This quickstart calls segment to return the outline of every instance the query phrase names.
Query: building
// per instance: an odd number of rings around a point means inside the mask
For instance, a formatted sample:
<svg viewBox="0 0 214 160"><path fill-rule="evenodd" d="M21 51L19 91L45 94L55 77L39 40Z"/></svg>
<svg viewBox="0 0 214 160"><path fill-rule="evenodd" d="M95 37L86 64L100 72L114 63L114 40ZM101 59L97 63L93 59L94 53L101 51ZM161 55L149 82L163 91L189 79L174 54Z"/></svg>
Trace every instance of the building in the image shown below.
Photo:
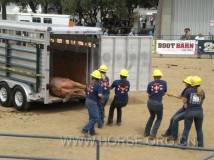
<svg viewBox="0 0 214 160"><path fill-rule="evenodd" d="M200 33L208 37L208 35L214 35L214 0L159 0L158 12L156 24L156 29L155 34L158 36L162 35L162 37L174 39L178 39L183 33L184 32L184 28L190 28L193 35Z"/></svg>

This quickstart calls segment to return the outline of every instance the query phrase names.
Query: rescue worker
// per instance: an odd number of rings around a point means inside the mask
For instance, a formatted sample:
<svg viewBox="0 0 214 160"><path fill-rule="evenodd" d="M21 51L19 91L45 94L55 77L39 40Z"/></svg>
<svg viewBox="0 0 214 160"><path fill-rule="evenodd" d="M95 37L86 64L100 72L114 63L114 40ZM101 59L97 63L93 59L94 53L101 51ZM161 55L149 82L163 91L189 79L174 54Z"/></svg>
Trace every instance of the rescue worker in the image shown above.
<svg viewBox="0 0 214 160"><path fill-rule="evenodd" d="M105 107L108 101L110 92L109 81L109 79L107 75L106 74L107 70L108 72L108 67L105 65L101 65L98 70L100 71L101 75L102 79L101 77L100 84L101 82L101 86L103 89L103 96L101 104L99 106L99 113L100 119L98 124L98 128L102 128L104 123L105 109Z"/></svg>
<svg viewBox="0 0 214 160"><path fill-rule="evenodd" d="M112 102L110 106L108 120L107 125L112 125L113 123L113 118L115 107L117 110L117 125L120 126L122 121L122 108L126 106L128 102L128 93L130 88L130 84L128 80L127 81L128 74L128 70L124 69L123 68L120 72L120 78L119 80L115 80L112 84L110 88L112 89L115 88L115 94Z"/></svg>
<svg viewBox="0 0 214 160"><path fill-rule="evenodd" d="M167 91L167 85L166 81L162 80L161 79L163 75L161 71L159 69L155 69L153 72L152 76L154 77L154 80L148 84L147 89L148 97L147 106L150 113L150 116L147 122L146 127L144 132L144 136L146 137L150 136L150 138L155 138L158 130L160 126L162 119L163 111L163 107L162 98L165 94ZM157 115L157 118L154 125L153 124L154 120Z"/></svg>
<svg viewBox="0 0 214 160"><path fill-rule="evenodd" d="M164 135L161 136L166 137L168 137L168 140L177 140L178 136L178 133L179 121L184 120L185 112L185 106L182 106L172 117L170 121L170 124ZM183 81L183 82L185 85L185 87L180 96L176 98L178 98L181 99L183 96L186 90L190 87L191 87L192 76L190 76L186 77ZM172 95L168 94L166 95L170 96Z"/></svg>
<svg viewBox="0 0 214 160"><path fill-rule="evenodd" d="M97 70L96 70L91 73L92 79L92 81L87 87L86 99L85 104L88 110L89 116L89 121L82 130L82 133L88 135L88 133L91 135L95 135L95 129L94 127L97 122L98 124L99 118L99 112L98 105L99 105L103 95L102 94L102 88L100 85L99 81L101 78L101 73Z"/></svg>
<svg viewBox="0 0 214 160"><path fill-rule="evenodd" d="M204 146L203 137L202 125L203 121L203 110L202 105L204 98L205 100L205 95L204 91L200 88L201 82L202 84L202 80L200 77L196 76L194 76L192 82L192 87L187 89L184 94L183 97L184 97L183 100L184 105L186 105L186 110L185 119L184 128L181 140L180 141L180 145L186 146L190 129L193 122L194 121L197 134L197 139L198 143L197 145L198 147L202 147Z"/></svg>

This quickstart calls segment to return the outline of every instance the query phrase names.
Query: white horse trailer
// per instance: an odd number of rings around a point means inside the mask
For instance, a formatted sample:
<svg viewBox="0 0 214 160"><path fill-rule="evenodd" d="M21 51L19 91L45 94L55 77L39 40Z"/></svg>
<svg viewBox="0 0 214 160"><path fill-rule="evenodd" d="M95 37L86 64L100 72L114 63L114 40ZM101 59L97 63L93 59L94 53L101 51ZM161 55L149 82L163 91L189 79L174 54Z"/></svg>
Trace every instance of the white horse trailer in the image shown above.
<svg viewBox="0 0 214 160"><path fill-rule="evenodd" d="M30 13L20 13L16 14L16 20L19 21L29 22L40 23L45 23L52 24L63 25L68 26L69 22L69 21L71 17L70 15L65 15L49 14L38 14L32 13L34 14Z"/></svg>
<svg viewBox="0 0 214 160"><path fill-rule="evenodd" d="M62 102L63 98L52 96L50 92L50 82L51 78L56 77L68 78L83 84L87 84L90 80L89 73L98 67L101 63L108 65L110 69L108 73L111 81L119 78L119 70L126 67L129 71L129 79L132 91L139 91L146 90L146 87L150 78L151 64L151 51L152 37L136 36L102 36L101 28L91 27L83 27L79 26L71 27L63 27L58 25L44 24L25 22L18 22L1 20L0 23L0 102L2 106L13 106L19 110L28 110L30 102L42 102L46 104L58 102Z"/></svg>
<svg viewBox="0 0 214 160"><path fill-rule="evenodd" d="M69 78L77 82L84 84L88 83L89 79L88 74L94 69L98 67L98 57L101 29L94 27L62 27L54 25L40 24L25 22L18 22L2 20L0 23L0 78L1 76L0 85L0 103L4 106L13 106L17 108L17 110L28 110L30 102L37 101L44 102L45 104L57 102L61 102L62 98L52 96L49 91L49 85L51 77L60 77Z"/></svg>

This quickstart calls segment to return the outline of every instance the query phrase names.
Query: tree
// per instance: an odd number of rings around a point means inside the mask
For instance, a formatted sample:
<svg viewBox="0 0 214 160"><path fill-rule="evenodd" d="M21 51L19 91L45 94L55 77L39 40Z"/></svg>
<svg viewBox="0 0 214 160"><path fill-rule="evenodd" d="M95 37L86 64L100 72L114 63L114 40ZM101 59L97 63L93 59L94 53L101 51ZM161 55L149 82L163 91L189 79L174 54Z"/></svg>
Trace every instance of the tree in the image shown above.
<svg viewBox="0 0 214 160"><path fill-rule="evenodd" d="M0 0L2 13L2 19L6 20L7 18L7 12L6 8L7 4L9 4L11 2L15 2L15 0Z"/></svg>
<svg viewBox="0 0 214 160"><path fill-rule="evenodd" d="M104 27L110 28L121 27L127 28L131 28L133 24L134 10L137 6L148 7L148 8L157 6L159 0L0 0L2 9L2 17L6 20L6 5L10 2L14 2L21 6L25 9L28 5L32 10L35 14L40 4L44 13L48 13L50 8L53 8L59 14L67 14L74 15L77 21L77 24L80 25L94 26L101 21Z"/></svg>
<svg viewBox="0 0 214 160"><path fill-rule="evenodd" d="M159 0L139 0L139 5L142 7L146 8L150 8L154 7L157 8Z"/></svg>
<svg viewBox="0 0 214 160"><path fill-rule="evenodd" d="M77 16L78 18L78 24L80 24L84 21L85 24L91 26L95 26L98 21L102 20L108 15L113 15L116 5L117 4L113 1L115 0L78 0L80 1L72 0L62 0L61 3L62 1L63 12L67 14L71 14ZM97 15L100 14L100 16ZM116 0L118 1L120 0ZM118 8L119 10L119 7Z"/></svg>
<svg viewBox="0 0 214 160"><path fill-rule="evenodd" d="M6 0L2 0L1 3L2 17L2 19L7 19L6 5Z"/></svg>
<svg viewBox="0 0 214 160"><path fill-rule="evenodd" d="M158 0L77 0L79 1L73 0L61 0L62 7L63 9L63 13L75 15L78 17L78 24L82 24L84 22L85 25L91 26L95 26L98 21L101 20L104 26L104 27L111 28L125 26L123 27L131 28L133 24L134 10L137 6L149 7L156 6L158 2Z"/></svg>
<svg viewBox="0 0 214 160"><path fill-rule="evenodd" d="M132 18L134 9L139 5L139 0L126 0L126 5L128 13L128 18L131 19Z"/></svg>
<svg viewBox="0 0 214 160"><path fill-rule="evenodd" d="M55 10L58 14L62 14L62 11L61 0L40 0L40 5L41 3L43 13L49 13L49 11L51 8L54 9L54 12Z"/></svg>
<svg viewBox="0 0 214 160"><path fill-rule="evenodd" d="M97 20L97 15L100 9L100 6L99 1L101 0L78 0L80 1L72 0L61 0L61 2L63 9L63 13L74 15L78 17L78 24L83 25L82 23L83 23L89 26L94 26L96 24Z"/></svg>
<svg viewBox="0 0 214 160"><path fill-rule="evenodd" d="M36 13L37 10L39 5L41 2L41 0L17 0L15 1L17 5L22 6L24 8L26 8L28 5L30 7L33 13Z"/></svg>
<svg viewBox="0 0 214 160"><path fill-rule="evenodd" d="M30 7L33 13L36 13L39 6L40 4L42 8L42 10L43 13L48 13L50 8L54 8L54 12L56 10L58 14L62 14L62 11L61 0L17 0L17 2L16 3L23 8L26 8L28 6Z"/></svg>

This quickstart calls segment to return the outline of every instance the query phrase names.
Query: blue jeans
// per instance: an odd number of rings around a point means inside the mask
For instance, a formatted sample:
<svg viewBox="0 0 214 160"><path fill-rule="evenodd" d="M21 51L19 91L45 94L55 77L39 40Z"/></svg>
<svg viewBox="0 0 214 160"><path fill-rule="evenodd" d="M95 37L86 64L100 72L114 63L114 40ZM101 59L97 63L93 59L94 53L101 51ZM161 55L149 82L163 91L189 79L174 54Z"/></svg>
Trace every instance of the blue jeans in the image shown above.
<svg viewBox="0 0 214 160"><path fill-rule="evenodd" d="M149 112L150 112L150 116L148 121L147 122L144 134L146 136L153 136L155 137L160 126L162 120L163 112L163 106L162 102L160 102L153 100L148 100L147 104ZM157 118L154 124L153 126L153 124L154 120L157 115Z"/></svg>
<svg viewBox="0 0 214 160"><path fill-rule="evenodd" d="M103 105L104 109L107 103L109 98L109 94L103 94Z"/></svg>
<svg viewBox="0 0 214 160"><path fill-rule="evenodd" d="M109 98L109 94L104 94L103 97L103 102L99 104L99 118L98 127L102 127L104 123L105 111L105 106L107 103Z"/></svg>
<svg viewBox="0 0 214 160"><path fill-rule="evenodd" d="M94 127L97 122L98 124L99 118L99 116L98 103L88 98L86 98L86 100L85 104L88 110L89 117L89 121L85 126L83 129L85 131L91 132L95 132L95 128Z"/></svg>
<svg viewBox="0 0 214 160"><path fill-rule="evenodd" d="M179 121L184 120L185 116L185 110L186 112L185 107L184 109L183 107L179 109L172 117L170 121L170 124L165 134L165 135L169 136L173 136L175 138L179 137L178 136Z"/></svg>
<svg viewBox="0 0 214 160"><path fill-rule="evenodd" d="M99 109L99 114L98 127L101 128L103 126L104 122L104 106L101 104L97 105L99 106L98 111Z"/></svg>
<svg viewBox="0 0 214 160"><path fill-rule="evenodd" d="M202 125L203 121L203 110L201 109L197 110L194 110L186 111L185 118L184 128L182 136L180 143L184 145L187 145L187 143L189 132L191 128L191 126L193 122L194 121L197 134L198 147L202 147L204 146L203 137Z"/></svg>

